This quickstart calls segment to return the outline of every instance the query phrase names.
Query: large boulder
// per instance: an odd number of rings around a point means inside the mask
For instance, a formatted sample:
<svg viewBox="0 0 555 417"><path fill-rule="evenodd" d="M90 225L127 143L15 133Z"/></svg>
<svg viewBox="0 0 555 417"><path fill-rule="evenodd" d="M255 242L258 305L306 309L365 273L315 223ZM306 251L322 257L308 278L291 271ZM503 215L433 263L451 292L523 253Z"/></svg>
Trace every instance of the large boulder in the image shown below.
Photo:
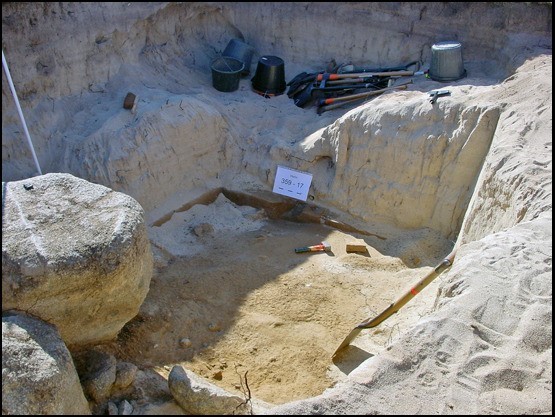
<svg viewBox="0 0 555 417"><path fill-rule="evenodd" d="M21 415L90 415L91 413L70 354L55 326L21 313L8 313L2 316L2 414Z"/></svg>
<svg viewBox="0 0 555 417"><path fill-rule="evenodd" d="M2 225L2 311L14 309L25 311L57 326L63 340L69 347L113 340L124 325L136 315L148 291L152 274L153 261L142 208L137 201L127 195L67 174L56 173L34 177L26 180L2 183L3 218Z"/></svg>

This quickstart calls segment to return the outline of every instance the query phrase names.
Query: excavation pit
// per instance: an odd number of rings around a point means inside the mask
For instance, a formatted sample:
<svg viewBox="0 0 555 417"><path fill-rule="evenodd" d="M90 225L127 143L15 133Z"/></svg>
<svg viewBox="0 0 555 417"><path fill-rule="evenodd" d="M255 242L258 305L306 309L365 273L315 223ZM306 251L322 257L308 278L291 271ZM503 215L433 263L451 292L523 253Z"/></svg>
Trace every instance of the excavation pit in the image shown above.
<svg viewBox="0 0 555 417"><path fill-rule="evenodd" d="M187 204L149 229L156 256L163 261L155 275L139 316L123 329L119 342L119 356L145 367L152 367L166 378L173 366L178 365L235 394L244 395L243 377L248 373L248 382L253 398L272 404L280 404L317 395L346 376L366 359L377 353L431 309L437 283L426 290L429 296L422 296L384 325L367 331L334 363L331 356L343 339L358 322L376 315L429 272L453 247L452 241L429 229L403 230L381 225L374 231L359 229L348 222L336 220L334 212L290 199L283 200L267 193L251 194L223 189L209 192L194 205ZM295 253L294 248L316 244L322 241L332 244L329 252ZM347 253L347 244L359 242L367 247L367 253Z"/></svg>
<svg viewBox="0 0 555 417"><path fill-rule="evenodd" d="M131 196L142 205L155 263L150 289L138 315L124 326L116 340L96 347L140 367L132 386L111 401L129 400L136 414L185 414L168 390L169 373L178 365L231 394L263 402L258 412L272 408L297 414L424 414L551 413L550 379L542 373L552 365L542 355L552 347L535 330L551 312L550 256L543 260L535 240L551 223L537 224L551 208L551 120L547 115L551 106L551 5L538 3L42 3L3 3L3 46L43 173L66 172ZM286 82L303 72L318 72L339 62L376 68L417 61L421 70L430 66L431 46L443 40L462 41L465 77L448 83L415 75L405 91L393 91L327 112L297 107L286 94L262 96L253 91L250 79L240 79L238 89L224 94L213 89L209 63L223 51L230 39L241 39L255 48L254 59L270 54L284 59ZM3 182L25 179L38 174L4 76L3 81ZM457 243L467 244L460 261L470 270L439 276L397 313L376 328L363 330L341 357L331 356L355 325L378 314L434 269ZM306 201L285 197L272 192L278 165L313 175ZM331 244L330 252L296 253L295 249L325 241ZM131 111L120 104L129 91L136 95ZM93 414L105 414L107 403L92 405ZM432 90L449 90L431 102Z"/></svg>

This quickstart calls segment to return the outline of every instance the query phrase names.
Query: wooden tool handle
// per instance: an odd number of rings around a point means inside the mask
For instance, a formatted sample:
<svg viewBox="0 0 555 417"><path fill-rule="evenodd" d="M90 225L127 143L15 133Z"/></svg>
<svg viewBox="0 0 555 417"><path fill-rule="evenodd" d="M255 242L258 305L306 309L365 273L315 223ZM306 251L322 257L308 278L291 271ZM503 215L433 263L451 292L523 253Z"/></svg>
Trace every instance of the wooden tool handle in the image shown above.
<svg viewBox="0 0 555 417"><path fill-rule="evenodd" d="M384 321L399 310L438 276L446 269L452 265L456 252L455 248L450 254L445 257L441 263L437 265L434 269L401 297L384 310L384 311L374 318L365 321L356 326L358 328L370 328L375 327Z"/></svg>
<svg viewBox="0 0 555 417"><path fill-rule="evenodd" d="M410 76L415 75L415 71L389 71L387 72L365 73L334 74L318 74L316 78L317 81L322 81L326 75L328 80L337 80L347 78L360 78L377 77L400 76Z"/></svg>

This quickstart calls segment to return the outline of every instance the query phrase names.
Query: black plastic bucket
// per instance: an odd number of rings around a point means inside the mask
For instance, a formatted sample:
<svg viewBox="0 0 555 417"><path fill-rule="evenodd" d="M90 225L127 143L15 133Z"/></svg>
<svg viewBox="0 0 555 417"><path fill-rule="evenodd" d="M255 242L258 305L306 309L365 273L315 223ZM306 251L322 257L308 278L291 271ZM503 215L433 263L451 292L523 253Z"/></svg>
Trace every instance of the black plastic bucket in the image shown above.
<svg viewBox="0 0 555 417"><path fill-rule="evenodd" d="M259 59L255 76L251 79L253 90L258 93L265 96L276 96L282 94L286 88L284 62L282 59L276 56L263 56Z"/></svg>
<svg viewBox="0 0 555 417"><path fill-rule="evenodd" d="M221 55L238 59L244 63L244 68L242 72L242 76L246 76L250 74L251 63L252 57L255 51L253 47L240 40L240 39L235 38L230 40L223 53Z"/></svg>
<svg viewBox="0 0 555 417"><path fill-rule="evenodd" d="M242 71L244 68L244 63L235 58L222 56L213 60L211 64L213 87L217 90L223 92L231 92L238 89Z"/></svg>

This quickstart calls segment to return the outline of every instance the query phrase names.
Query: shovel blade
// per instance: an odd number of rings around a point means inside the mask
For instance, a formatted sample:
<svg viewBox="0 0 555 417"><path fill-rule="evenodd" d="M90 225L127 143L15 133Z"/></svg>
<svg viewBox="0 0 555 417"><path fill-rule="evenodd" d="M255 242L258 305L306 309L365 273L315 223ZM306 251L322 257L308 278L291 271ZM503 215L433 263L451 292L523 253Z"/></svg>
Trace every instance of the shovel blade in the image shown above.
<svg viewBox="0 0 555 417"><path fill-rule="evenodd" d="M313 100L312 93L313 93L314 85L313 83L310 83L301 91L295 95L294 100L294 104L299 107L303 108L309 103Z"/></svg>
<svg viewBox="0 0 555 417"><path fill-rule="evenodd" d="M332 355L332 358L336 356L339 352L350 344L360 333L363 329L364 328L356 327L355 328L351 330L351 331Z"/></svg>

